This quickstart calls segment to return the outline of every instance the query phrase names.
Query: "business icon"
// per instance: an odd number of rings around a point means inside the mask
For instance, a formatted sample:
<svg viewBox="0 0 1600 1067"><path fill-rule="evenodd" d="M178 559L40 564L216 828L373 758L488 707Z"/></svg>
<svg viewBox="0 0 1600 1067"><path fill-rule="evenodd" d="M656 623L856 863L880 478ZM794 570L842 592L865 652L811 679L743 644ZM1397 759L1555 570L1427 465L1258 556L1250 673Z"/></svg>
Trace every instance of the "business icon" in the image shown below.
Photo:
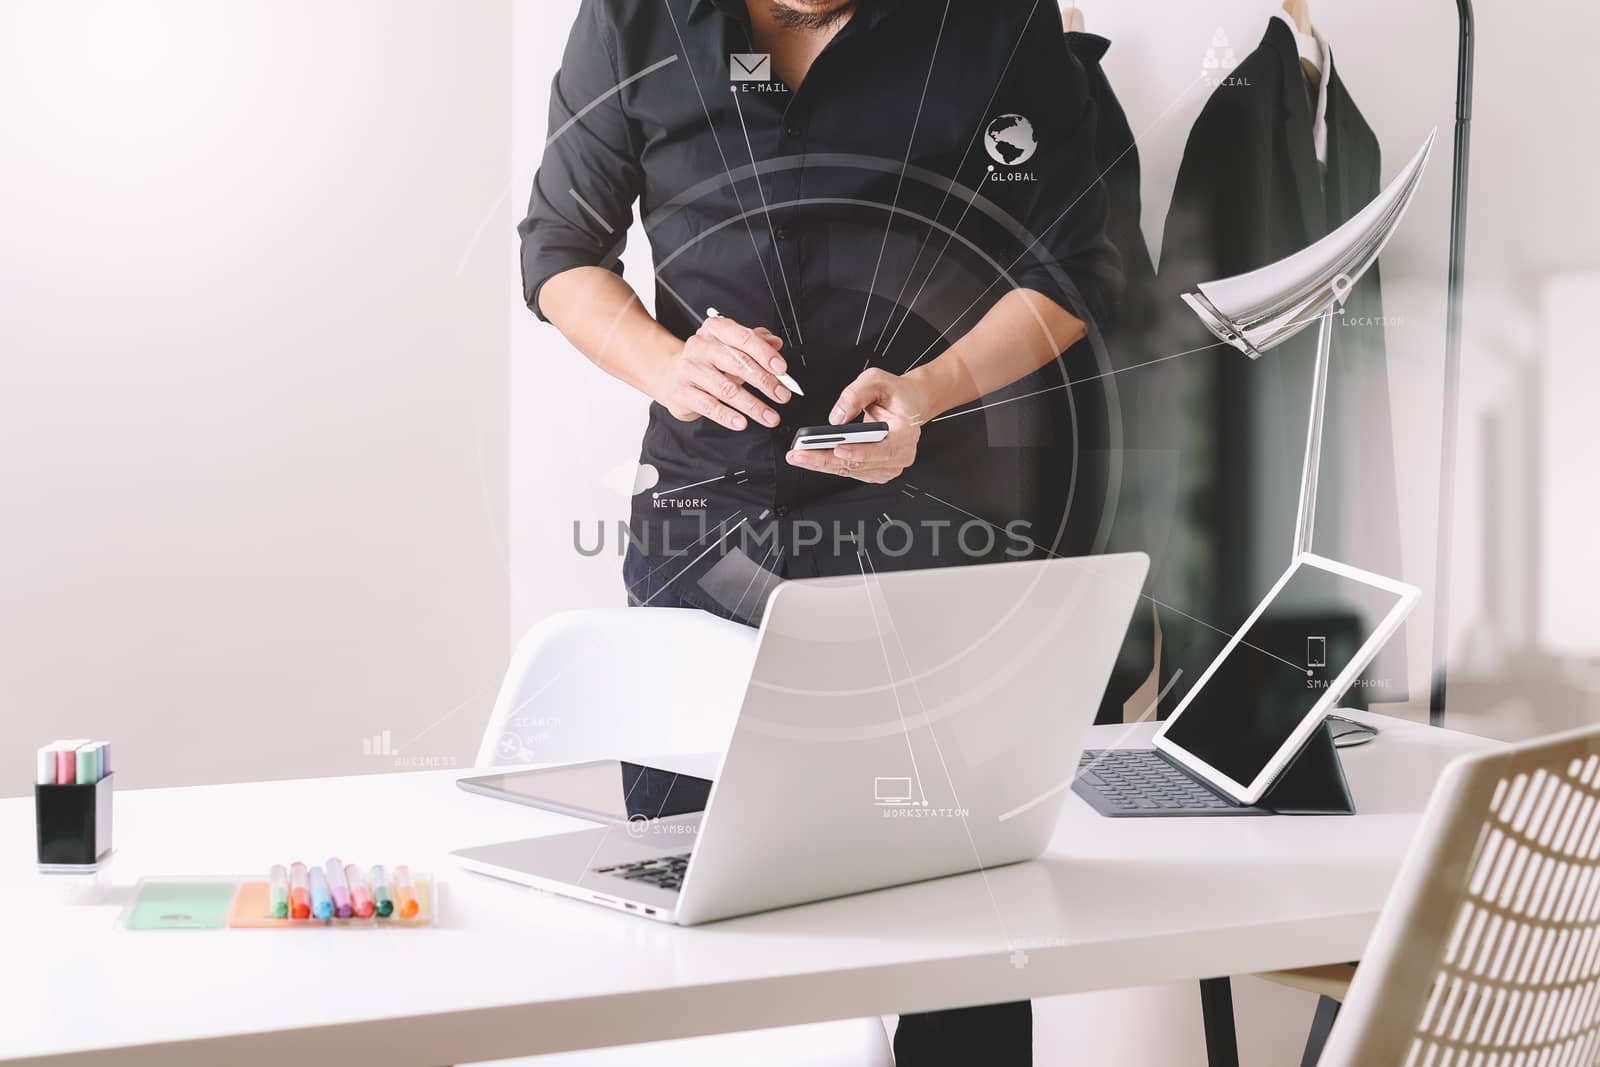
<svg viewBox="0 0 1600 1067"><path fill-rule="evenodd" d="M772 75L772 67L770 53L730 53L730 80L736 82L770 82Z"/></svg>
<svg viewBox="0 0 1600 1067"><path fill-rule="evenodd" d="M1033 125L1026 117L1016 114L1004 114L991 121L985 132L984 141L987 152L996 163L1006 166L1020 166L1026 163L1036 154L1038 146Z"/></svg>

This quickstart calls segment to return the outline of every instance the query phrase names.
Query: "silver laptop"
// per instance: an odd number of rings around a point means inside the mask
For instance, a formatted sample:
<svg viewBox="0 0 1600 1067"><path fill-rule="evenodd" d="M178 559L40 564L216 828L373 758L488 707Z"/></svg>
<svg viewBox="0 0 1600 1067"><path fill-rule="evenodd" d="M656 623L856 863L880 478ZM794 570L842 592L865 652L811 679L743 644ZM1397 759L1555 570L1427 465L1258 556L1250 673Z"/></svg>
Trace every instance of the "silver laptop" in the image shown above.
<svg viewBox="0 0 1600 1067"><path fill-rule="evenodd" d="M703 812L458 850L455 854L471 870L665 922L688 925L1026 860L1040 855L1051 837L1146 574L1147 557L1131 554L875 574L784 583L768 601L749 682L733 734Z"/></svg>

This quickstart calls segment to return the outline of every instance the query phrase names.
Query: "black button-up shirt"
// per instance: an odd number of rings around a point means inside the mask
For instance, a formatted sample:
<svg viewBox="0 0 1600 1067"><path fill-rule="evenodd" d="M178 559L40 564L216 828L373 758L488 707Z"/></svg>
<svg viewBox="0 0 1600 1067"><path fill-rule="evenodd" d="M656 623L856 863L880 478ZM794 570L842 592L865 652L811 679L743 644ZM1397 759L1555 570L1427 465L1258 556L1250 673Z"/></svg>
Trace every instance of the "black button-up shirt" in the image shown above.
<svg viewBox="0 0 1600 1067"><path fill-rule="evenodd" d="M684 598L728 614L732 598L767 579L856 572L864 549L880 569L1025 556L1024 541L1059 545L1060 515L1014 528L1036 506L1040 479L1064 482L1074 414L1061 406L1065 360L1003 391L1016 397L1056 383L1056 392L926 426L915 466L886 487L790 468L783 459L797 427L824 424L835 398L869 364L900 373L938 356L1011 287L1036 289L1087 321L1114 299L1121 284L1117 258L1104 236L1105 198L1092 161L1094 118L1082 69L1064 44L1054 5L1019 0L865 0L817 59L797 92L784 85L754 44L743 0L584 0L552 92L550 136L521 233L525 298L537 313L541 285L555 274L584 265L616 270L635 200L655 256L657 319L678 337L691 336L708 308L782 336L789 370L807 394L779 407L783 425L732 432L707 419L684 423L653 403L641 457L659 479L634 499L631 533L652 568ZM734 614L759 610L759 593Z"/></svg>

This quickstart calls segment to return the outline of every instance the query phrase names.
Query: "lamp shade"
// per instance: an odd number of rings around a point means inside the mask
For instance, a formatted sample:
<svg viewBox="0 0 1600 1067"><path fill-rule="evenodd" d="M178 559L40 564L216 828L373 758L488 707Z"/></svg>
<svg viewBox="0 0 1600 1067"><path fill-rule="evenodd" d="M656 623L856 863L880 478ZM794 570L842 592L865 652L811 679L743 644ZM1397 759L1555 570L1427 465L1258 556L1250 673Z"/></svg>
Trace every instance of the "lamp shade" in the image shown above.
<svg viewBox="0 0 1600 1067"><path fill-rule="evenodd" d="M1339 304L1377 260L1412 201L1433 146L1436 131L1431 131L1420 149L1390 184L1359 212L1329 235L1300 251L1257 270L1229 278L1201 283L1182 297L1216 337L1254 358L1290 339Z"/></svg>

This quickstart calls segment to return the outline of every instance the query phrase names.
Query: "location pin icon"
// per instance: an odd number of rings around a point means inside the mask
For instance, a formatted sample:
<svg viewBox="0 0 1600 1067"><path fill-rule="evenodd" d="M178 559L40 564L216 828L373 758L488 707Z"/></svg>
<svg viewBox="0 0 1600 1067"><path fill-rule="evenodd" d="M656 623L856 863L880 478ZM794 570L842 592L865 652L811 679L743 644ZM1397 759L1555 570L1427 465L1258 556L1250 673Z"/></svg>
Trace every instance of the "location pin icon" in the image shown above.
<svg viewBox="0 0 1600 1067"><path fill-rule="evenodd" d="M1353 282L1348 274L1341 273L1332 280L1332 289L1337 305L1342 309L1350 291L1353 287Z"/></svg>

